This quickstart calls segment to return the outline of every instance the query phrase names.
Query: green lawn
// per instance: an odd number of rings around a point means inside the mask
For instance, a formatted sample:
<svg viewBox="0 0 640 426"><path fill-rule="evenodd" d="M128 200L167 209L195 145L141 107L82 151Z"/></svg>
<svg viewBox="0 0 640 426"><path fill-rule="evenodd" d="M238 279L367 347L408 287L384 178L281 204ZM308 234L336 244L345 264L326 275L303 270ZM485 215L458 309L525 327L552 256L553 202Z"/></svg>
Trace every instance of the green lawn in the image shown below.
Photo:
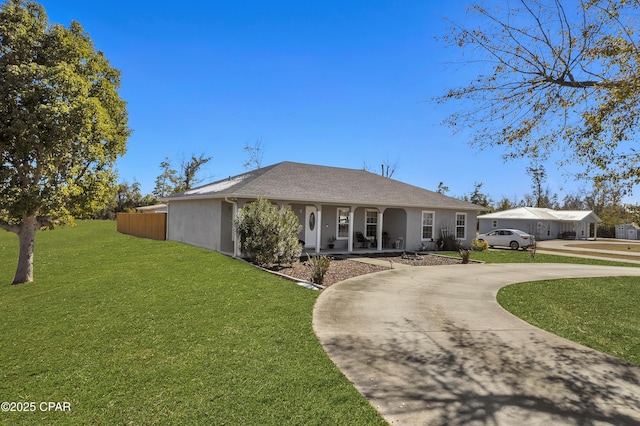
<svg viewBox="0 0 640 426"><path fill-rule="evenodd" d="M498 294L498 301L506 310L536 326L563 337L636 364L640 365L640 317L637 312L640 301L640 278L635 277L567 279L514 284L501 289ZM472 252L471 259L492 263L565 263L636 267L640 265L610 260L601 260L543 254L538 254L532 259L529 251L491 250L482 252ZM449 255L460 257L458 252Z"/></svg>
<svg viewBox="0 0 640 426"><path fill-rule="evenodd" d="M565 256L539 253L533 259L529 251L515 250L490 250L478 252L472 251L469 259L481 261L487 263L530 263L534 264L541 263L556 263L579 264L586 264L612 266L640 267L640 264L636 264L613 260L604 260ZM438 254L443 254L455 257L460 257L459 252L441 252Z"/></svg>
<svg viewBox="0 0 640 426"><path fill-rule="evenodd" d="M37 233L34 283L11 286L17 255L17 236L0 232L0 396L1 401L36 402L36 412L0 412L0 423L11 424L385 424L382 419L326 356L312 329L312 308L319 294L216 253L173 242L158 242L117 234L114 222L80 222L77 227ZM70 402L71 412L41 412L39 402Z"/></svg>
<svg viewBox="0 0 640 426"><path fill-rule="evenodd" d="M600 242L591 242L593 243L569 244L565 245L568 247L577 247L589 249L608 250L614 251L629 252L633 252L637 253L640 252L640 244L628 242L622 243Z"/></svg>
<svg viewBox="0 0 640 426"><path fill-rule="evenodd" d="M637 310L640 305L640 277L610 277L604 278L564 279L514 284L501 289L498 294L498 302L506 309L529 323L563 337L636 364L640 366L640 317Z"/></svg>

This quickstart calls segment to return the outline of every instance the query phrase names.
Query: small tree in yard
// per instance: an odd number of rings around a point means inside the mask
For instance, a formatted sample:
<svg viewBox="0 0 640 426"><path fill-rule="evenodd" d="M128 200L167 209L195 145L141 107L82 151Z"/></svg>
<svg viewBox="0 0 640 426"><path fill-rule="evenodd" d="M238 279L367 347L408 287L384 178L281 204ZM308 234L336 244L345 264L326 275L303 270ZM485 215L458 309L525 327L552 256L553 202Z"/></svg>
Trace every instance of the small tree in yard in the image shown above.
<svg viewBox="0 0 640 426"><path fill-rule="evenodd" d="M241 210L239 216L236 220L236 224L240 237L241 246L251 260L260 265L266 265L271 263L286 264L293 263L299 259L302 251L302 247L298 239L298 234L302 228L296 216L291 209L287 207L279 209L266 199L261 197L256 201L244 206Z"/></svg>

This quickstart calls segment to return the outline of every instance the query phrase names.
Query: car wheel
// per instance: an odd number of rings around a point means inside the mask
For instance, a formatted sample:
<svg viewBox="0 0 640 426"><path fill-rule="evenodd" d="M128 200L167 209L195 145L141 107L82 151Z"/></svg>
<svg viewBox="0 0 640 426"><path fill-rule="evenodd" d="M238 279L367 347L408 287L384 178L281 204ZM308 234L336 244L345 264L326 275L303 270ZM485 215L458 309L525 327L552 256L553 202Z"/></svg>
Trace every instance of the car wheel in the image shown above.
<svg viewBox="0 0 640 426"><path fill-rule="evenodd" d="M513 240L510 244L510 248L513 250L517 250L519 247L519 246L518 242L514 241Z"/></svg>

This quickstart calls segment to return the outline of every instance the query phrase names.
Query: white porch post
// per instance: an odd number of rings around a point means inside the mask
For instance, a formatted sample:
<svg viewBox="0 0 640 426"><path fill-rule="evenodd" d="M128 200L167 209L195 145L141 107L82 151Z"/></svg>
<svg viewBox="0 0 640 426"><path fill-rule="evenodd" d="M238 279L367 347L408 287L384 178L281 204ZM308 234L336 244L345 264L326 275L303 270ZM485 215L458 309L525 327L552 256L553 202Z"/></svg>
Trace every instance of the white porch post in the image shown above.
<svg viewBox="0 0 640 426"><path fill-rule="evenodd" d="M349 253L353 252L353 237L354 215L354 210L352 207L349 212L348 234L348 251Z"/></svg>
<svg viewBox="0 0 640 426"><path fill-rule="evenodd" d="M384 209L380 209L378 212L378 222L376 240L377 238L377 250L380 251L382 250L382 239L383 219L383 215Z"/></svg>
<svg viewBox="0 0 640 426"><path fill-rule="evenodd" d="M322 239L321 241L322 229L322 211L321 207L316 207L317 218L316 219L316 239L315 254L319 254L321 249L321 245Z"/></svg>
<svg viewBox="0 0 640 426"><path fill-rule="evenodd" d="M233 257L236 258L241 257L241 251L242 249L238 229L235 223L235 219L239 218L239 213L240 209L238 205L238 201L235 199L224 199L232 204L232 230L233 252Z"/></svg>

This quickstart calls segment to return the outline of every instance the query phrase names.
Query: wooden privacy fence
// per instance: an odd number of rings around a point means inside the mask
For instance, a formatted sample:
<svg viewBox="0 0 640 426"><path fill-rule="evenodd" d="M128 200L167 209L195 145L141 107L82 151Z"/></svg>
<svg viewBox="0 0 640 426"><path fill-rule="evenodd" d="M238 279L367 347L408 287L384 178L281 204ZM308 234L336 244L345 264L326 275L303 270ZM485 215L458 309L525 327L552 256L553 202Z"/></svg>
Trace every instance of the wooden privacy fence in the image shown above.
<svg viewBox="0 0 640 426"><path fill-rule="evenodd" d="M166 240L166 227L167 213L117 213L117 231L122 233L144 238L159 240Z"/></svg>

